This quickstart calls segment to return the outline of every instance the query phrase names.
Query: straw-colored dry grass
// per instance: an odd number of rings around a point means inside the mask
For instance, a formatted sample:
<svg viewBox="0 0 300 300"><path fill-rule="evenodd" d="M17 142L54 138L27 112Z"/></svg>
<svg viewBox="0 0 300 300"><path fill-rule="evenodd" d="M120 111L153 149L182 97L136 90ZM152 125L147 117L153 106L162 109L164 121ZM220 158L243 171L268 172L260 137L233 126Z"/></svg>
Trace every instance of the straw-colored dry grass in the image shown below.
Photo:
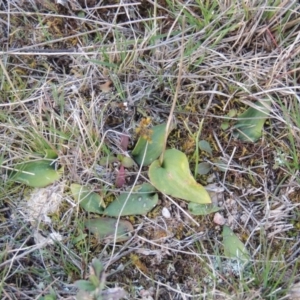
<svg viewBox="0 0 300 300"><path fill-rule="evenodd" d="M128 294L127 299L300 299L299 278L300 182L299 178L300 154L300 3L295 0L235 0L182 1L178 0L114 1L69 1L70 8L48 1L0 1L0 39L1 43L0 90L0 160L2 168L0 191L0 246L0 289L1 299L36 299L53 293L53 299L76 299L75 280L88 278L90 261L96 256L104 263L107 276L106 287L123 287ZM83 221L86 215L70 195L70 183L89 184L108 201L121 190L114 187L117 167L116 163L103 163L100 158L121 154L120 141L123 133L130 134L131 149L137 140L136 129L144 117L150 117L153 125L167 121L174 97L179 71L182 75L173 118L177 126L169 136L168 145L187 153L193 174L198 163L204 161L214 166L207 176L197 176L196 180L204 185L211 183L226 222L245 244L252 257L250 267L243 272L237 270L223 257L221 228L213 222L213 215L189 218L186 203L174 198L175 204L161 194L159 206L146 216L129 218L135 229L132 239L124 243L101 244L84 230ZM58 204L48 216L41 213L30 219L29 200L33 193L31 188L7 181L7 171L16 164L44 152L46 148L56 150L64 173L61 181L47 188L48 201ZM239 114L255 101L264 99L272 100L272 110L261 139L255 143L244 143L233 138L231 129L224 131L220 127L229 112L235 109ZM213 150L213 156L200 152L198 162L195 155L195 140L202 120L204 124L199 138L209 142ZM138 174L136 167L128 170L127 186L147 180L147 169ZM53 244L42 243L41 236L48 237L52 232L59 236L59 241ZM226 173L215 167L219 158L226 164ZM171 219L162 217L162 207L169 208ZM179 60L183 49L183 64ZM234 124L234 116L228 124Z"/></svg>

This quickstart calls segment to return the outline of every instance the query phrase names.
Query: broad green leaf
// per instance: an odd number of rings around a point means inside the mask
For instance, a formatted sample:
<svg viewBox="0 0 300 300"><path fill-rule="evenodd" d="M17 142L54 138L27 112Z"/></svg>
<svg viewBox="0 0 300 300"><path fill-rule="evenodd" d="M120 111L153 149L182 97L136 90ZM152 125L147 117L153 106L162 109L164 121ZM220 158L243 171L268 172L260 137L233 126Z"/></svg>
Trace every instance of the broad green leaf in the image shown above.
<svg viewBox="0 0 300 300"><path fill-rule="evenodd" d="M203 186L197 183L191 174L189 167L188 159L185 154L178 150L174 149L170 149L165 151L163 163L161 166L159 160L155 160L151 165L149 169L149 175L151 183L160 191L164 193L184 200L202 204L211 203L210 197L208 193Z"/></svg>
<svg viewBox="0 0 300 300"><path fill-rule="evenodd" d="M29 186L34 187L44 187L60 179L63 169L59 170L55 169L55 160L49 160L43 159L45 160L38 160L19 164L14 167L14 171L10 172L10 176L9 179L18 182L23 183Z"/></svg>
<svg viewBox="0 0 300 300"><path fill-rule="evenodd" d="M87 280L78 280L76 281L75 282L75 286L79 289L83 291L87 291L89 292L93 291L98 287L96 286L91 282Z"/></svg>
<svg viewBox="0 0 300 300"><path fill-rule="evenodd" d="M70 188L73 196L76 201L79 202L80 207L81 207L88 212L98 213L102 213L104 209L100 206L104 206L103 200L101 199L100 195L92 191L90 188L86 186L82 186L78 184L71 184Z"/></svg>
<svg viewBox="0 0 300 300"><path fill-rule="evenodd" d="M249 107L244 113L238 116L238 120L233 128L234 128L234 132L237 138L243 141L254 142L258 140L262 135L262 131L264 124L266 120L269 116L271 108L271 100L266 100L263 102L257 102L253 104L257 107L257 109L253 107Z"/></svg>
<svg viewBox="0 0 300 300"><path fill-rule="evenodd" d="M152 129L151 142L149 142L145 139L141 137L139 138L137 143L135 147L132 152L132 157L140 166L143 162L143 166L147 166L151 164L153 161L159 157L163 150L164 143L164 139L166 132L166 124L159 124L161 125L154 126ZM145 152L145 156L144 161L143 160L144 155Z"/></svg>
<svg viewBox="0 0 300 300"><path fill-rule="evenodd" d="M129 221L123 220L119 220L119 222L117 222L118 220L113 218L101 217L102 218L92 219L88 220L84 223L86 228L92 233L94 234L99 241L113 241L114 239L116 229L117 231L117 236L116 241L119 242L128 240L131 236L130 232L134 230L132 225Z"/></svg>
<svg viewBox="0 0 300 300"><path fill-rule="evenodd" d="M123 193L118 197L107 207L103 213L108 216L113 216L118 217L116 216L137 215L142 215L146 214L156 206L158 201L158 196L155 192L155 188L151 185L147 183L145 183L140 186L136 187L136 188L129 196L129 193Z"/></svg>
<svg viewBox="0 0 300 300"><path fill-rule="evenodd" d="M188 205L188 209L191 214L196 215L207 215L211 213L217 212L221 210L221 208L213 204L201 204L190 202Z"/></svg>
<svg viewBox="0 0 300 300"><path fill-rule="evenodd" d="M230 258L236 258L243 262L243 263L247 263L249 261L250 257L250 256L245 246L238 238L228 226L224 225L222 234L223 240L224 252L225 256L229 257Z"/></svg>
<svg viewBox="0 0 300 300"><path fill-rule="evenodd" d="M208 154L212 155L212 150L210 145L207 141L203 140L202 140L197 144L199 144L199 148L203 151L207 152Z"/></svg>
<svg viewBox="0 0 300 300"><path fill-rule="evenodd" d="M205 175L209 173L212 167L209 163L205 162L201 162L203 163L199 163L198 166L198 174L203 175Z"/></svg>

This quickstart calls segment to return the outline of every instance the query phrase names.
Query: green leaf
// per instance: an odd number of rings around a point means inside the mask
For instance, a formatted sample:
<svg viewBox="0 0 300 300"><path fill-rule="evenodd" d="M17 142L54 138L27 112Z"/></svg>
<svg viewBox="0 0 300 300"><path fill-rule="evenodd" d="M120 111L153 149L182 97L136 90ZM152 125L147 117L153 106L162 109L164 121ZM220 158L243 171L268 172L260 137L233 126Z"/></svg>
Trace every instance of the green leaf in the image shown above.
<svg viewBox="0 0 300 300"><path fill-rule="evenodd" d="M158 196L155 192L155 188L151 185L147 183L145 183L140 186L137 186L135 190L129 196L129 193L123 193L118 197L105 209L104 214L109 216L113 216L118 217L116 216L137 215L142 215L146 214L156 206L158 201Z"/></svg>
<svg viewBox="0 0 300 300"><path fill-rule="evenodd" d="M82 186L78 184L71 184L70 188L73 196L76 201L79 202L80 207L81 207L88 212L99 213L101 214L103 212L103 208L100 206L104 206L104 203L99 194L93 192L90 188L86 186Z"/></svg>
<svg viewBox="0 0 300 300"><path fill-rule="evenodd" d="M163 150L165 134L166 134L166 124L159 124L161 125L154 126L152 129L151 142L149 142L145 139L141 137L139 139L135 147L132 152L132 156L136 162L137 164L141 165L143 161L143 166L147 166L149 165L156 159L160 156ZM145 156L144 161L143 160L144 155L145 152Z"/></svg>
<svg viewBox="0 0 300 300"><path fill-rule="evenodd" d="M223 240L224 252L225 256L229 257L230 258L236 258L240 260L244 263L246 263L249 261L250 257L249 253L244 245L233 232L228 226L224 225L222 234Z"/></svg>
<svg viewBox="0 0 300 300"><path fill-rule="evenodd" d="M228 117L232 117L231 118L236 116L237 114L237 110L235 109L230 109L227 115Z"/></svg>
<svg viewBox="0 0 300 300"><path fill-rule="evenodd" d="M92 219L88 220L84 223L86 228L92 233L94 234L99 241L113 241L114 239L116 229L117 231L117 236L116 241L119 242L128 240L131 236L130 232L134 230L132 225L130 222L123 220L119 220L119 221L113 218L101 217L102 218Z"/></svg>
<svg viewBox="0 0 300 300"><path fill-rule="evenodd" d="M86 280L79 280L75 282L75 286L79 289L83 291L87 291L89 292L93 291L98 287L96 286L91 282Z"/></svg>
<svg viewBox="0 0 300 300"><path fill-rule="evenodd" d="M230 125L229 126L229 121L228 119L224 119L224 120L221 124L221 126L220 126L223 131L224 129L224 131L228 129ZM226 116L230 118L232 118L236 116L237 114L237 110L235 109L231 109Z"/></svg>
<svg viewBox="0 0 300 300"><path fill-rule="evenodd" d="M95 276L96 274L97 278L100 278L100 276L102 272L104 269L102 262L98 259L97 258L93 258L92 263L92 265L91 263Z"/></svg>
<svg viewBox="0 0 300 300"><path fill-rule="evenodd" d="M210 145L207 141L203 140L202 140L197 144L199 144L199 148L203 151L207 152L208 154L212 155L212 150Z"/></svg>
<svg viewBox="0 0 300 300"><path fill-rule="evenodd" d="M39 300L56 300L56 296L54 295L45 295L44 297L40 297Z"/></svg>
<svg viewBox="0 0 300 300"><path fill-rule="evenodd" d="M234 128L234 132L237 138L243 141L254 142L258 140L262 135L262 131L264 124L266 120L269 116L271 108L271 100L266 100L263 102L257 102L253 104L257 107L257 109L253 107L249 107L245 112L238 117L238 120L233 128Z"/></svg>
<svg viewBox="0 0 300 300"><path fill-rule="evenodd" d="M89 276L89 280L95 287L99 287L100 283L100 281L98 277L96 275L92 274Z"/></svg>
<svg viewBox="0 0 300 300"><path fill-rule="evenodd" d="M191 214L196 215L207 215L211 213L217 212L221 210L221 208L213 204L201 204L190 202L188 205L188 209Z"/></svg>
<svg viewBox="0 0 300 300"><path fill-rule="evenodd" d="M54 160L57 159L58 156L56 151L55 151L51 149L46 149L44 150L45 156L44 158L46 159L50 159Z"/></svg>
<svg viewBox="0 0 300 300"><path fill-rule="evenodd" d="M85 18L86 15L84 11L79 11L77 15L79 18Z"/></svg>
<svg viewBox="0 0 300 300"><path fill-rule="evenodd" d="M210 197L208 193L203 186L197 183L191 174L189 167L188 160L185 154L178 150L174 149L170 149L165 151L163 163L161 166L159 160L154 161L151 165L149 169L149 175L151 183L160 191L164 193L184 200L202 204L211 203Z"/></svg>
<svg viewBox="0 0 300 300"><path fill-rule="evenodd" d="M16 165L13 171L9 175L9 179L18 182L23 183L29 186L34 187L44 187L60 179L63 169L59 170L55 170L55 160L48 160L39 160L23 163Z"/></svg>
<svg viewBox="0 0 300 300"><path fill-rule="evenodd" d="M209 163L205 162L201 162L203 163L199 163L198 166L198 174L203 175L205 175L209 173L212 167Z"/></svg>
<svg viewBox="0 0 300 300"><path fill-rule="evenodd" d="M124 167L129 168L133 167L135 164L135 163L131 157L123 156L120 161L121 161L121 163Z"/></svg>
<svg viewBox="0 0 300 300"><path fill-rule="evenodd" d="M78 236L73 238L72 240L72 244L74 244L74 245L80 242L81 241L85 240L87 236L87 235L88 234L84 233L81 232Z"/></svg>
<svg viewBox="0 0 300 300"><path fill-rule="evenodd" d="M118 162L120 160L116 157L114 156L106 156L108 157L104 157L100 158L99 163L101 166L105 166L112 163Z"/></svg>
<svg viewBox="0 0 300 300"><path fill-rule="evenodd" d="M221 158L217 158L219 159L216 159L214 165L222 172L226 172L228 171L230 166L228 166L228 163L227 163L223 160Z"/></svg>
<svg viewBox="0 0 300 300"><path fill-rule="evenodd" d="M228 129L229 127L230 126L228 121L223 121L221 124L220 128L224 131Z"/></svg>

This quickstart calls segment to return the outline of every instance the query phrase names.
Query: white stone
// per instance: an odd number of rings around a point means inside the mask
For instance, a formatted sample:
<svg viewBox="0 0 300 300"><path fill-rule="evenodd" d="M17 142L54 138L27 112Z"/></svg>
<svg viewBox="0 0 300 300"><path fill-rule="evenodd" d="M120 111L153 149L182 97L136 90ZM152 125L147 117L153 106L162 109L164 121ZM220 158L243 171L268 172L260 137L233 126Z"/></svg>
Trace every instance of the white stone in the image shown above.
<svg viewBox="0 0 300 300"><path fill-rule="evenodd" d="M171 218L171 215L169 210L165 207L162 209L162 214L164 218L168 219Z"/></svg>
<svg viewBox="0 0 300 300"><path fill-rule="evenodd" d="M217 213L219 212L215 213L214 218L213 220L215 224L219 225L223 225L225 224L225 220L223 216L219 213Z"/></svg>

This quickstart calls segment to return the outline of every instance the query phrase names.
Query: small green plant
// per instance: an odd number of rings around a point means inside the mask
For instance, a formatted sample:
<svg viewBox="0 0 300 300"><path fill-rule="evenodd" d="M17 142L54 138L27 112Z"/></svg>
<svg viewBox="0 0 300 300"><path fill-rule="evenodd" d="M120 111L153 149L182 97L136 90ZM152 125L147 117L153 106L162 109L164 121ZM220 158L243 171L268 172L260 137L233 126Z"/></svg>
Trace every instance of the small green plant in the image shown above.
<svg viewBox="0 0 300 300"><path fill-rule="evenodd" d="M93 258L90 268L89 280L79 280L74 283L79 290L76 296L77 300L87 299L88 300L107 300L112 299L117 300L125 297L126 295L125 291L121 288L115 288L105 289L106 274L105 274L103 265L100 260Z"/></svg>
<svg viewBox="0 0 300 300"><path fill-rule="evenodd" d="M245 246L228 226L224 225L222 233L223 239L224 254L228 257L238 259L242 264L246 264L250 261L250 256Z"/></svg>
<svg viewBox="0 0 300 300"><path fill-rule="evenodd" d="M266 100L264 101L256 102L253 107L249 107L244 113L239 116L237 121L234 127L235 134L237 138L243 141L252 142L256 142L262 135L262 131L264 124L266 120L269 116L271 108L271 100Z"/></svg>

